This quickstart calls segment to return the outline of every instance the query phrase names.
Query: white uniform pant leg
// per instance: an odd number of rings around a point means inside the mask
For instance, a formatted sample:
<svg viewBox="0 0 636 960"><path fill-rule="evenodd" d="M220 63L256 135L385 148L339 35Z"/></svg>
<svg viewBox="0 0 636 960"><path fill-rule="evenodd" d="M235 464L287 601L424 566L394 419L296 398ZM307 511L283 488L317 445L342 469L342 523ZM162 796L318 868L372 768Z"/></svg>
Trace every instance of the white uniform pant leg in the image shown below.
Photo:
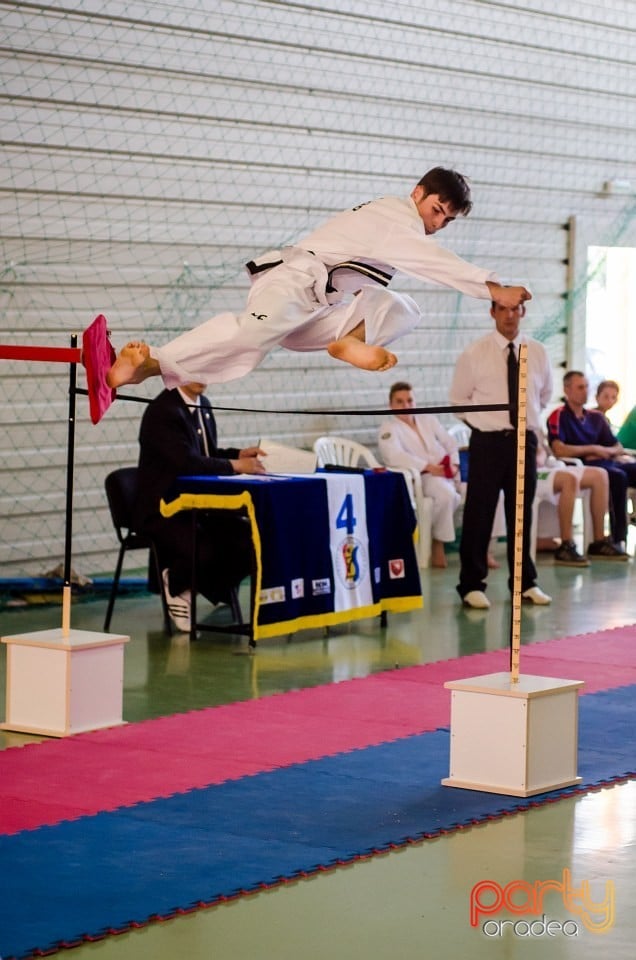
<svg viewBox="0 0 636 960"><path fill-rule="evenodd" d="M179 336L166 345L151 350L151 356L158 360L165 385L169 388L188 382L215 383L228 381L242 376L254 369L268 353L292 331L329 309L321 292L326 281L325 266L309 253L295 250L283 264L270 270L254 283L250 290L245 310L241 314L222 313Z"/></svg>
<svg viewBox="0 0 636 960"><path fill-rule="evenodd" d="M314 351L324 349L333 341L343 337L364 321L365 327L365 343L377 345L386 345L415 327L421 316L419 308L413 299L407 295L398 294L379 286L366 285L350 302L336 303L285 337L281 344L287 349L297 351Z"/></svg>
<svg viewBox="0 0 636 960"><path fill-rule="evenodd" d="M365 341L370 344L385 346L415 327L421 318L420 308L410 296L393 292L382 287L369 285L363 287L354 300L350 317L349 331L364 319L365 325Z"/></svg>
<svg viewBox="0 0 636 960"><path fill-rule="evenodd" d="M453 542L455 538L454 513L460 502L460 496L452 480L442 477L432 476L428 474L422 474L422 494L433 499L432 514L432 538L444 542Z"/></svg>

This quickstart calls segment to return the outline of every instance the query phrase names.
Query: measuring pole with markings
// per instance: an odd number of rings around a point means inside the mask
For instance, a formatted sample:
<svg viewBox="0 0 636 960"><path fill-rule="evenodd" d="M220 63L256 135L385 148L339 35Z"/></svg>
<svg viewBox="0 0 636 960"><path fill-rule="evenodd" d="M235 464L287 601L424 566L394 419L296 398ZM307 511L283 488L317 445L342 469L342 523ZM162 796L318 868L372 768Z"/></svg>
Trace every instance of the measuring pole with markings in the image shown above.
<svg viewBox="0 0 636 960"><path fill-rule="evenodd" d="M516 484L514 534L514 558L512 576L512 610L510 630L510 663L511 681L514 685L519 682L521 627L521 601L523 550L523 528L525 485L525 469L527 414L527 344L521 342L519 352L518 397L517 445L516 462Z"/></svg>
<svg viewBox="0 0 636 960"><path fill-rule="evenodd" d="M527 413L527 345L521 343L518 362L516 480L512 582L512 614L510 632L510 672L447 681L444 686L451 691L451 735L449 776L440 781L445 786L525 797L580 783L582 778L577 775L578 709L578 693L583 681L548 678L520 674L521 604Z"/></svg>

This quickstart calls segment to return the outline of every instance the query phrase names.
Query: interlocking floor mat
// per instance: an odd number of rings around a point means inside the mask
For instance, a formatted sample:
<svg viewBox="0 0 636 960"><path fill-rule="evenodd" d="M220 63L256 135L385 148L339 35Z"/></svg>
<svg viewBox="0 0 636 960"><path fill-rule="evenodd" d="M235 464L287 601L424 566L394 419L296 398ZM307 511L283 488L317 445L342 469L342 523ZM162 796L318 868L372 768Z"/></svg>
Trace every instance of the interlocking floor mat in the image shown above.
<svg viewBox="0 0 636 960"><path fill-rule="evenodd" d="M386 672L367 677L147 721L0 752L0 833L9 833L116 808L292 764L432 730L450 723L450 692L444 688L444 681L508 670L508 652L499 650ZM629 626L530 645L522 649L522 673L585 681L584 694L636 683L636 627Z"/></svg>
<svg viewBox="0 0 636 960"><path fill-rule="evenodd" d="M86 815L75 805L73 818L0 836L0 955L5 958L38 955L191 910L396 847L635 776L636 752L633 735L636 707L636 684L622 686L634 670L634 642L608 631L608 674L599 680L598 634L596 654L583 637L541 644L524 651L524 672L550 676L549 663L567 664L567 679L585 679L583 668L609 689L581 697L579 730L581 786L526 799L442 787L439 781L448 774L449 730L427 728L448 708L437 695L442 680L498 671L503 665L487 654L416 668L255 701L253 723L259 715L267 735L256 725L245 725L230 747L240 755L235 766L217 760L211 741L225 741L233 727L227 718L216 731L214 717L223 718L232 708L218 708L50 743L2 752L29 758L30 780L22 770L23 782L39 783L40 807L64 811L63 794L97 766L118 766L118 735L141 736L125 765L129 776L136 760L142 764L125 792L121 783L108 799L123 798L118 808ZM156 788L166 771L157 729L171 734L184 759L177 778L174 766L161 795L145 800L139 796ZM51 747L58 758L57 781L49 781L47 764L38 764ZM416 721L426 732L410 732L404 702L427 716ZM209 783L193 785L185 771L202 763ZM359 744L364 723L374 724L371 744ZM350 725L356 731L352 738L330 732ZM259 773L249 743L255 741L261 762ZM94 804L100 787L85 783ZM531 649L540 669L529 669ZM264 720L270 709L275 717L268 729ZM98 760L87 761L91 749ZM154 786L143 785L149 775Z"/></svg>

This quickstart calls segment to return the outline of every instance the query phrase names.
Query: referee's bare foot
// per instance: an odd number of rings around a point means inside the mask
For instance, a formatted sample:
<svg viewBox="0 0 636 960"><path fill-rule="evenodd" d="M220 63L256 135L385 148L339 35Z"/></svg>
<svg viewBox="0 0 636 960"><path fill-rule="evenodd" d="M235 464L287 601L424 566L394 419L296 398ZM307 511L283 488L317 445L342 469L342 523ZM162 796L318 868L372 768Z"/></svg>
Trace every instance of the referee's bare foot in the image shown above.
<svg viewBox="0 0 636 960"><path fill-rule="evenodd" d="M340 339L333 341L327 346L328 353L335 358L351 364L361 369L381 372L389 369L396 365L397 357L383 347L364 343L352 335L346 335Z"/></svg>
<svg viewBox="0 0 636 960"><path fill-rule="evenodd" d="M142 341L128 342L118 355L107 375L106 380L109 387L116 388L128 384L139 384L149 377L155 376L160 374L159 364L155 359L151 358L148 345Z"/></svg>

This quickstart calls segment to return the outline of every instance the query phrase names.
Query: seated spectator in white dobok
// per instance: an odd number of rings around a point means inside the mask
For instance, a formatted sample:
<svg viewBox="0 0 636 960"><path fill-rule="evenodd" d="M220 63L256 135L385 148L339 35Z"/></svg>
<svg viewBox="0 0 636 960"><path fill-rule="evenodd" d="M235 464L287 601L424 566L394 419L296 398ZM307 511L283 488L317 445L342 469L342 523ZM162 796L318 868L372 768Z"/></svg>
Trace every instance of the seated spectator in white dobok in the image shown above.
<svg viewBox="0 0 636 960"><path fill-rule="evenodd" d="M389 405L397 414L380 427L378 437L378 446L381 458L389 468L416 468L421 475L423 494L433 500L432 515L432 540L431 563L433 567L443 568L447 566L443 543L455 541L454 513L460 502L459 485L459 455L456 443L434 415L428 414L414 414L407 412L416 405L411 384L402 381L392 384L389 397Z"/></svg>

